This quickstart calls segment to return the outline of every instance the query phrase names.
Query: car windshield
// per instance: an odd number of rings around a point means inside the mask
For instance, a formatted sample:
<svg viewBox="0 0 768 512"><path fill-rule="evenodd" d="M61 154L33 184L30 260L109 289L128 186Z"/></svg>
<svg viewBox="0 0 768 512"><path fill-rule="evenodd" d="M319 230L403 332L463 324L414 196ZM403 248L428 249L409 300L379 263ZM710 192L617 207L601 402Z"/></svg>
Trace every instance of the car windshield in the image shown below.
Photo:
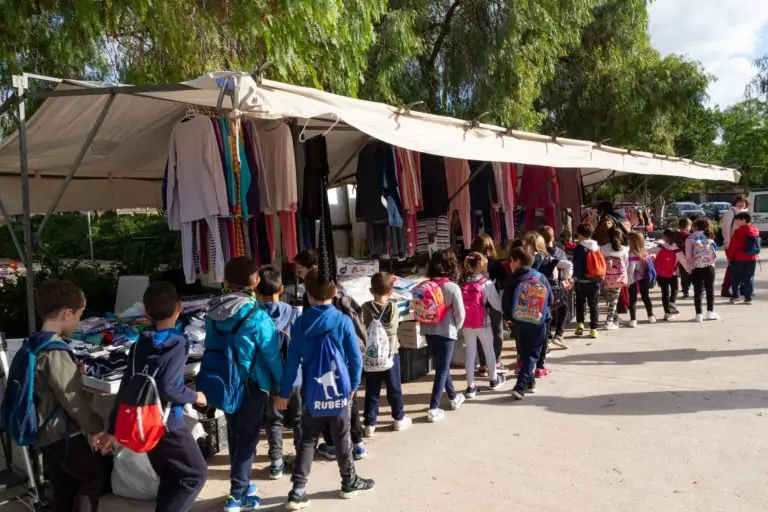
<svg viewBox="0 0 768 512"><path fill-rule="evenodd" d="M730 203L714 203L713 206L716 209L720 211L728 210L731 206Z"/></svg>
<svg viewBox="0 0 768 512"><path fill-rule="evenodd" d="M679 210L695 210L700 208L695 204L693 203L677 203L676 206Z"/></svg>

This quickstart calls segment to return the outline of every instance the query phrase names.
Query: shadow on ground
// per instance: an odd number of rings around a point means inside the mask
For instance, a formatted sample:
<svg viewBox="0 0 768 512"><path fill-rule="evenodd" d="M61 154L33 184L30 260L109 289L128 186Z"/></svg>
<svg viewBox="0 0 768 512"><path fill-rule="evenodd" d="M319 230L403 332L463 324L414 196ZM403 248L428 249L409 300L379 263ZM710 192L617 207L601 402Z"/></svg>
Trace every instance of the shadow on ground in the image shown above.
<svg viewBox="0 0 768 512"><path fill-rule="evenodd" d="M484 401L475 403L486 405L498 405L504 402L517 407L524 406L543 407L552 412L563 414L582 415L590 416L595 415L634 416L680 414L689 414L708 411L718 411L760 409L768 409L768 390L742 389L738 390L726 390L659 391L655 392L623 393L570 398L553 396L529 395L521 402L515 402L507 392Z"/></svg>

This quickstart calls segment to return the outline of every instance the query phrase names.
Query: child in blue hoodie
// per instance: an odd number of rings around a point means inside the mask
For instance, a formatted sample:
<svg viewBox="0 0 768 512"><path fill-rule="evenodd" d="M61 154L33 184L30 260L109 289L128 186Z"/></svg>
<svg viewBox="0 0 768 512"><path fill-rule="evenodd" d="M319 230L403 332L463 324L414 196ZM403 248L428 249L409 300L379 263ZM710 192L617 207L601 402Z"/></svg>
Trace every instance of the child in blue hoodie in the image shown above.
<svg viewBox="0 0 768 512"><path fill-rule="evenodd" d="M286 410L301 364L302 370L302 393L306 393L306 384L311 377L307 375L307 367L301 363L312 359L325 337L330 338L346 363L350 381L351 395L360 386L362 373L362 357L352 321L333 306L333 299L338 292L334 283L320 283L317 272L313 270L306 275L305 280L310 307L297 319L292 329L286 364L280 387L280 397L275 400L279 410ZM353 456L353 449L350 431L350 414L347 407L347 412L336 416L314 417L305 409L302 419L302 437L298 449L292 477L293 488L289 493L286 510L300 510L310 506L306 488L318 439L327 425L335 442L338 464L342 481L340 496L346 500L373 490L374 482L357 476Z"/></svg>
<svg viewBox="0 0 768 512"><path fill-rule="evenodd" d="M272 320L256 301L256 289L259 283L258 269L254 261L246 257L240 257L230 260L225 267L225 295L211 299L206 324L206 339L213 336L230 336L237 349L237 365L240 374L247 383L242 402L236 413L226 415L230 461L230 492L225 505L225 511L239 512L252 510L260 504L255 483L250 485L250 475L261 425L265 415L269 393L276 390L281 378L283 366L278 345L274 340L276 332Z"/></svg>
<svg viewBox="0 0 768 512"><path fill-rule="evenodd" d="M283 285L280 271L273 266L260 268L259 275L260 279L257 289L261 306L273 321L277 334L274 340L278 345L283 362L287 356L287 352L290 341L290 330L297 316L297 310L288 304L280 301L280 297L283 292ZM267 405L267 437L269 448L268 454L270 461L269 478L275 480L282 477L285 467L283 456L283 430L286 418L294 433L294 444L298 445L301 438L302 401L299 388L301 381L300 375L294 383L294 389L289 399L289 406L286 414L276 408L275 403Z"/></svg>
<svg viewBox="0 0 768 512"><path fill-rule="evenodd" d="M154 322L154 329L144 331L132 348L129 356L135 368L147 368L150 375L154 373L160 399L164 406L170 405L165 434L154 448L147 453L150 462L160 481L156 502L156 511L189 510L207 481L208 468L196 441L185 425L183 419L183 406L188 404L206 405L206 396L187 387L184 380L184 372L190 344L185 334L175 327L181 311L181 303L175 287L170 282L155 282L144 293L143 300L146 313ZM110 431L114 432L117 409L117 402L110 418ZM131 374L127 371L121 383L121 387L130 380Z"/></svg>

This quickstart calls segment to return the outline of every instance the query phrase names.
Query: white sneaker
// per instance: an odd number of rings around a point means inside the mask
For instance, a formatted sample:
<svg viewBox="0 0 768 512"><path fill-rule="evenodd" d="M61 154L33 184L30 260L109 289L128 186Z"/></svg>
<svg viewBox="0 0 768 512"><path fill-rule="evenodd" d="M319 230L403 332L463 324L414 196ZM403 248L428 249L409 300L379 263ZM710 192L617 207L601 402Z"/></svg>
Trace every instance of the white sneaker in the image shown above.
<svg viewBox="0 0 768 512"><path fill-rule="evenodd" d="M652 315L648 317L648 320L649 324L654 324L656 323L656 319L655 316Z"/></svg>
<svg viewBox="0 0 768 512"><path fill-rule="evenodd" d="M461 393L457 393L456 397L451 402L451 410L455 411L461 408L466 399L466 397Z"/></svg>
<svg viewBox="0 0 768 512"><path fill-rule="evenodd" d="M637 321L635 320L630 320L629 324L628 324L630 328L636 328L637 326Z"/></svg>
<svg viewBox="0 0 768 512"><path fill-rule="evenodd" d="M605 330L615 330L619 329L619 325L613 322L607 322L605 325Z"/></svg>
<svg viewBox="0 0 768 512"><path fill-rule="evenodd" d="M720 317L713 311L707 311L704 316L704 320L718 320Z"/></svg>
<svg viewBox="0 0 768 512"><path fill-rule="evenodd" d="M699 323L703 321L703 317L702 314L696 314L694 319L694 323L695 322Z"/></svg>
<svg viewBox="0 0 768 512"><path fill-rule="evenodd" d="M406 416L400 420L396 420L394 424L394 430L400 432L398 431L403 431L409 429L412 425L412 419Z"/></svg>
<svg viewBox="0 0 768 512"><path fill-rule="evenodd" d="M677 307L675 303L670 303L668 307L672 315L678 314L679 313L679 309Z"/></svg>
<svg viewBox="0 0 768 512"><path fill-rule="evenodd" d="M376 425L369 425L371 426L366 426L364 430L364 437L369 438L373 437L375 433L376 429Z"/></svg>
<svg viewBox="0 0 768 512"><path fill-rule="evenodd" d="M442 409L436 408L438 409L432 409L428 410L428 414L427 419L430 423L441 421L445 418L445 413Z"/></svg>
<svg viewBox="0 0 768 512"><path fill-rule="evenodd" d="M674 314L670 313L665 313L664 317L662 318L666 321L670 321L673 320L674 316Z"/></svg>

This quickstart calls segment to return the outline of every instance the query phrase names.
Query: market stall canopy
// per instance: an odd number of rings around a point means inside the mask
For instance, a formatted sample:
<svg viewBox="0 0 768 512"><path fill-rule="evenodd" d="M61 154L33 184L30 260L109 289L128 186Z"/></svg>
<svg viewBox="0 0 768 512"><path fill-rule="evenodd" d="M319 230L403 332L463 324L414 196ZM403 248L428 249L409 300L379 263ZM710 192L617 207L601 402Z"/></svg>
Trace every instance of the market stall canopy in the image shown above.
<svg viewBox="0 0 768 512"><path fill-rule="evenodd" d="M162 180L172 128L186 114L189 106L220 107L225 111L273 122L293 118L299 126L307 126L306 137L327 133L331 184L340 184L354 175L357 154L368 140L375 139L415 151L456 158L572 168L583 172L585 187L616 174L658 175L737 182L740 174L732 169L697 163L690 160L611 148L590 142L550 137L413 111L407 108L344 97L310 88L257 79L248 74L223 72L207 74L186 83L153 87L136 87L95 82L61 81L55 91L70 91L46 100L27 124L28 166L31 178L31 211L46 212L60 185L64 182L96 122L101 116L103 121L56 210L65 211L160 206ZM21 214L19 141L16 133L0 142L0 196L10 214Z"/></svg>

